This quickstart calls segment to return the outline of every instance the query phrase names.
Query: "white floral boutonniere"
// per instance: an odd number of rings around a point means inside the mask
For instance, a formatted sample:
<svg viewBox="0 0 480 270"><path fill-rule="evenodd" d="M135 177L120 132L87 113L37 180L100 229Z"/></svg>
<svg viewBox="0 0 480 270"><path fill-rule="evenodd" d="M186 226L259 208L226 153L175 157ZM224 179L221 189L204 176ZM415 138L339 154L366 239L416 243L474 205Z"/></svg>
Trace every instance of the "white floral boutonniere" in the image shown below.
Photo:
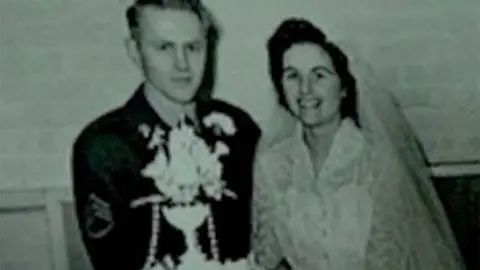
<svg viewBox="0 0 480 270"><path fill-rule="evenodd" d="M232 119L226 115L222 113L217 112L213 112L203 119L203 122L206 127L213 128L215 132L219 135L219 130L224 133L228 135L232 135L236 133L236 128Z"/></svg>

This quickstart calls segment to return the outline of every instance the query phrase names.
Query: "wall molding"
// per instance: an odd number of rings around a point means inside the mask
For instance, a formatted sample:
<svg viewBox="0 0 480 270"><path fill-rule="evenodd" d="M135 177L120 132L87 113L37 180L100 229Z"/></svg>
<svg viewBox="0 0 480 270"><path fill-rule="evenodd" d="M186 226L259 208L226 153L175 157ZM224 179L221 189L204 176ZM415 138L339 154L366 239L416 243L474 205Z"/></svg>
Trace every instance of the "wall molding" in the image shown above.
<svg viewBox="0 0 480 270"><path fill-rule="evenodd" d="M476 176L480 176L480 161L473 161L469 162L443 163L432 164L430 167L432 177L439 178L439 179L446 178L470 177Z"/></svg>
<svg viewBox="0 0 480 270"><path fill-rule="evenodd" d="M72 192L69 187L61 188L56 187L54 188L45 188L5 190L1 190L0 194L0 213L5 212L9 213L32 209L42 209L45 213L48 227L47 236L49 240L49 250L52 266L52 270L69 270L65 230L63 219L62 203L67 202L73 202Z"/></svg>

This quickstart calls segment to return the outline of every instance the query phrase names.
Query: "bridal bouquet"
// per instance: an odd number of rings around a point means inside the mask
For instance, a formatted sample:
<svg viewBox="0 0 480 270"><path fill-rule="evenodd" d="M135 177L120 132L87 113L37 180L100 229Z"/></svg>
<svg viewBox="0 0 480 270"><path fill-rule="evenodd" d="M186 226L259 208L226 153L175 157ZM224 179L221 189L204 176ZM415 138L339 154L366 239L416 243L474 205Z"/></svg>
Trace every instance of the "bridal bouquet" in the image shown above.
<svg viewBox="0 0 480 270"><path fill-rule="evenodd" d="M157 270L161 269L194 270L206 269L213 270L244 270L251 269L247 259L220 263L215 228L209 202L218 201L225 197L236 198L236 194L226 188L226 182L222 179L223 165L219 159L229 154L229 148L224 142L218 141L209 146L201 137L197 136L193 128L186 123L184 119L169 132L167 141L162 146L162 140L153 137L158 147L153 160L140 172L143 176L153 179L156 186L161 194L161 199L157 202L169 202L169 204L154 204L153 209L152 234L149 254L144 269ZM164 214L165 218L170 224L183 232L187 248L186 252L180 258L181 263L175 267L171 264L165 269L165 263L160 264L155 258L160 212ZM233 135L236 131L234 123L228 116L218 113L213 113L203 119L204 125L209 128L213 128L217 133L221 132L227 135ZM206 219L210 246L213 259L209 259L199 250L196 230ZM165 135L160 132L155 132L159 135Z"/></svg>
<svg viewBox="0 0 480 270"><path fill-rule="evenodd" d="M221 179L223 168L219 158L229 153L229 148L222 141L217 141L212 150L203 139L197 136L192 128L182 120L179 125L170 131L168 138L167 150L165 151L160 146L153 161L147 165L143 171L141 172L143 176L154 179L156 187L161 191L166 198L177 204L190 204L195 202L201 191L207 197L218 201L225 195L235 198L235 194L225 188L225 182ZM167 159L166 151L169 155Z"/></svg>

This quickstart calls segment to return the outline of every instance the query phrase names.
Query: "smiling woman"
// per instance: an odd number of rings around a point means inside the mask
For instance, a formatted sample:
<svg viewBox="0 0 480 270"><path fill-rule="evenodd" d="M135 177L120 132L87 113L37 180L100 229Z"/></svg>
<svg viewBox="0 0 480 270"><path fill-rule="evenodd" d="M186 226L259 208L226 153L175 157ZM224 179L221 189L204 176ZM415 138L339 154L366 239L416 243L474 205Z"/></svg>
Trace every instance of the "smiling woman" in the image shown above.
<svg viewBox="0 0 480 270"><path fill-rule="evenodd" d="M283 64L284 66L282 80L283 90L290 109L299 120L305 125L311 126L332 121L340 116L339 110L341 98L346 96L346 91L341 89L341 81L327 53L321 50L316 46L311 44L303 44L290 48L285 52Z"/></svg>
<svg viewBox="0 0 480 270"><path fill-rule="evenodd" d="M441 204L427 174L423 158L400 110L387 94L364 89L359 90L350 69L347 56L312 23L302 18L287 18L278 26L268 42L270 72L281 104L297 119L298 127L294 134L260 154L257 161L254 195L254 222L253 247L261 265L271 268L285 261L294 269L389 269L394 270L421 269L464 269L463 262ZM404 139L414 140L407 150L398 147L406 145ZM403 138L391 133L392 129L409 135ZM356 92L363 94L356 107Z"/></svg>

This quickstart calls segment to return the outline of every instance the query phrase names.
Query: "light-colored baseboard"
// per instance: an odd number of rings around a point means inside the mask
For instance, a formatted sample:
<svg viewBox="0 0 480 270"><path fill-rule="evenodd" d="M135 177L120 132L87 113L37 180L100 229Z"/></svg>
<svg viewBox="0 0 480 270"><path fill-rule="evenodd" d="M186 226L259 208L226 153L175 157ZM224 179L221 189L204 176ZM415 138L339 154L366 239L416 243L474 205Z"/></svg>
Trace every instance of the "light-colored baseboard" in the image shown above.
<svg viewBox="0 0 480 270"><path fill-rule="evenodd" d="M0 198L0 214L16 212L27 215L33 212L27 210L39 210L44 213L44 217L47 223L47 232L48 246L44 248L49 250L52 270L70 270L67 252L66 237L68 237L65 233L64 221L62 203L73 203L72 194L70 188L45 188L43 189L17 190L2 190ZM1 248L8 248L6 245ZM21 229L17 232L21 234ZM2 233L5 233L2 229Z"/></svg>

